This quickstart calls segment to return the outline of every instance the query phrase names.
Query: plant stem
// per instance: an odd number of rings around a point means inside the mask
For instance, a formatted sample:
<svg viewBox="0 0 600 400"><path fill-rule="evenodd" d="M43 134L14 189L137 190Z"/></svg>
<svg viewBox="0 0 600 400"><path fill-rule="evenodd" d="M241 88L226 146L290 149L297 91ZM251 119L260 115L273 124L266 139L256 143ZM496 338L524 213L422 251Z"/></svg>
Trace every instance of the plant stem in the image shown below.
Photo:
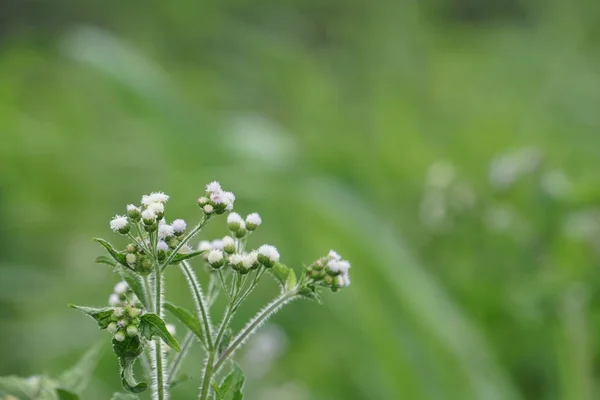
<svg viewBox="0 0 600 400"><path fill-rule="evenodd" d="M223 364L244 342L257 328L276 312L283 306L297 297L297 292L295 291L289 293L285 293L275 300L254 318L236 337L228 347L220 356L218 360L211 369L211 373L218 371Z"/></svg>
<svg viewBox="0 0 600 400"><path fill-rule="evenodd" d="M204 217L202 221L196 226L185 236L181 240L177 246L172 250L170 254L162 264L160 268L162 272L173 260L178 253L181 248L195 235L210 221L211 215L208 216Z"/></svg>
<svg viewBox="0 0 600 400"><path fill-rule="evenodd" d="M180 267L185 276L193 296L197 310L199 319L200 319L204 326L205 344L210 352L213 347L212 334L212 330L208 308L205 303L201 287L190 265L187 261L181 261Z"/></svg>
<svg viewBox="0 0 600 400"><path fill-rule="evenodd" d="M187 333L181 348L181 352L177 354L170 367L168 375L168 380L169 384L171 384L177 373L185 356L186 356L187 352L193 343L195 338L195 334L190 331Z"/></svg>
<svg viewBox="0 0 600 400"><path fill-rule="evenodd" d="M168 396L165 389L166 384L165 379L165 371L163 371L163 355L161 347L161 339L157 337L154 341L155 343L154 347L155 355L153 359L155 365L153 366L156 382L156 398L159 400L165 400ZM155 264L155 293L153 310L159 317L163 318L162 289L162 282L163 278L160 266L157 261Z"/></svg>

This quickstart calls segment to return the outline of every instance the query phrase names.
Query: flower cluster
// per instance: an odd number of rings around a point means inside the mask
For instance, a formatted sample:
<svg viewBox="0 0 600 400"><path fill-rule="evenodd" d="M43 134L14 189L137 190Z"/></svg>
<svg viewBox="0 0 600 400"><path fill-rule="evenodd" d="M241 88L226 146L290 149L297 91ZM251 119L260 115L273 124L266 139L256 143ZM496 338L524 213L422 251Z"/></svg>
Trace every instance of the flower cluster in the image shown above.
<svg viewBox="0 0 600 400"><path fill-rule="evenodd" d="M138 327L140 323L140 316L143 314L144 310L130 304L128 304L123 307L115 307L111 319L112 320L108 325L106 329L112 334L117 341L124 341L127 336L131 337L139 335Z"/></svg>
<svg viewBox="0 0 600 400"><path fill-rule="evenodd" d="M351 264L345 260L336 252L331 250L328 255L317 260L306 268L307 276L313 281L321 286L328 287L335 292L342 288L346 287L350 285L349 271Z"/></svg>
<svg viewBox="0 0 600 400"><path fill-rule="evenodd" d="M223 191L219 182L213 181L206 186L206 196L198 197L197 203L206 215L216 214L220 215L227 211L231 211L233 209L233 205L235 201L235 195L231 192Z"/></svg>
<svg viewBox="0 0 600 400"><path fill-rule="evenodd" d="M139 308L143 307L141 303L137 297L130 288L126 281L119 281L115 286L112 293L109 297L108 302L110 307L124 307L130 305Z"/></svg>

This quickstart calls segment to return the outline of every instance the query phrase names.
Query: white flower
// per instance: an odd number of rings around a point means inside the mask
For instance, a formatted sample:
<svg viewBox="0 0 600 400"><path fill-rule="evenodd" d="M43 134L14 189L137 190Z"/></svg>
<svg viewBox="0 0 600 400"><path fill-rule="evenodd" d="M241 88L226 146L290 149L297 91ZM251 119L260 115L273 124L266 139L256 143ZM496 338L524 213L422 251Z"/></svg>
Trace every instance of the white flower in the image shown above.
<svg viewBox="0 0 600 400"><path fill-rule="evenodd" d="M207 259L210 264L216 264L222 261L223 259L223 252L220 250L213 249L209 251Z"/></svg>
<svg viewBox="0 0 600 400"><path fill-rule="evenodd" d="M328 256L330 259L334 260L338 260L338 261L342 259L342 258L336 251L332 250L330 250Z"/></svg>
<svg viewBox="0 0 600 400"><path fill-rule="evenodd" d="M223 241L220 239L216 239L212 241L211 244L212 249L223 250L224 246L223 245Z"/></svg>
<svg viewBox="0 0 600 400"><path fill-rule="evenodd" d="M126 210L129 212L135 211L139 211L139 208L136 206L132 204L128 204L130 205L127 205Z"/></svg>
<svg viewBox="0 0 600 400"><path fill-rule="evenodd" d="M114 293L110 295L108 302L109 306L114 307L118 306L121 302L119 295L115 293Z"/></svg>
<svg viewBox="0 0 600 400"><path fill-rule="evenodd" d="M175 232L173 227L171 225L164 223L165 224L160 224L158 228L158 237L162 239L173 236Z"/></svg>
<svg viewBox="0 0 600 400"><path fill-rule="evenodd" d="M280 258L280 255L278 251L275 246L269 245L262 245L258 250L258 254L262 255L266 257L272 262L278 262Z"/></svg>
<svg viewBox="0 0 600 400"><path fill-rule="evenodd" d="M159 202L153 202L147 206L147 209L150 210L156 214L163 214L165 209L164 206L164 204Z"/></svg>
<svg viewBox="0 0 600 400"><path fill-rule="evenodd" d="M347 273L347 272L351 266L349 262L344 260L330 260L327 265L328 265L329 269L334 272L339 272L343 274Z"/></svg>
<svg viewBox="0 0 600 400"><path fill-rule="evenodd" d="M220 247L217 246L213 244L213 247L220 249L225 249L229 247L235 247L235 243L234 239L230 236L225 236L220 242Z"/></svg>
<svg viewBox="0 0 600 400"><path fill-rule="evenodd" d="M206 214L210 214L212 213L214 209L212 205L208 204L206 204L203 208L203 209Z"/></svg>
<svg viewBox="0 0 600 400"><path fill-rule="evenodd" d="M213 203L218 204L225 203L225 199L223 195L223 192L214 192L210 194L210 199Z"/></svg>
<svg viewBox="0 0 600 400"><path fill-rule="evenodd" d="M149 201L152 202L166 203L169 199L169 196L166 194L162 192L154 192L149 195Z"/></svg>
<svg viewBox="0 0 600 400"><path fill-rule="evenodd" d="M178 253L181 254L188 254L192 252L193 251L190 245L186 243L179 249Z"/></svg>
<svg viewBox="0 0 600 400"><path fill-rule="evenodd" d="M169 247L165 241L161 240L157 242L157 249L163 251L168 251L169 249Z"/></svg>
<svg viewBox="0 0 600 400"><path fill-rule="evenodd" d="M176 333L176 329L175 325L168 323L167 325L166 323L166 328L169 333L174 336Z"/></svg>
<svg viewBox="0 0 600 400"><path fill-rule="evenodd" d="M250 213L246 218L246 225L249 227L253 227L255 228L261 225L262 221L261 216L257 213Z"/></svg>
<svg viewBox="0 0 600 400"><path fill-rule="evenodd" d="M207 251L212 249L212 247L211 242L205 240L198 243L198 250L201 251Z"/></svg>
<svg viewBox="0 0 600 400"><path fill-rule="evenodd" d="M117 283L114 288L114 292L119 295L124 294L128 291L129 287L126 281L121 281Z"/></svg>
<svg viewBox="0 0 600 400"><path fill-rule="evenodd" d="M133 265L137 261L137 257L136 255L132 253L128 253L127 255L126 253L126 261L129 265Z"/></svg>
<svg viewBox="0 0 600 400"><path fill-rule="evenodd" d="M181 233L185 231L186 227L187 226L185 221L182 219L177 219L173 221L171 225L172 226L175 233Z"/></svg>
<svg viewBox="0 0 600 400"><path fill-rule="evenodd" d="M350 279L348 274L342 274L335 277L336 282L336 286L340 287L341 288L346 287L350 285Z"/></svg>
<svg viewBox="0 0 600 400"><path fill-rule="evenodd" d="M249 269L253 267L258 261L257 260L258 253L256 251L252 251L244 256L242 262L242 264L245 269Z"/></svg>
<svg viewBox="0 0 600 400"><path fill-rule="evenodd" d="M123 230L127 228L129 223L127 217L119 215L116 215L110 222L110 228L115 232Z"/></svg>
<svg viewBox="0 0 600 400"><path fill-rule="evenodd" d="M244 264L243 263L243 259L244 257L238 254L232 254L229 258L229 262L230 264L235 266Z"/></svg>
<svg viewBox="0 0 600 400"><path fill-rule="evenodd" d="M156 213L149 209L147 209L142 212L142 219L145 221L155 221L156 219Z"/></svg>
<svg viewBox="0 0 600 400"><path fill-rule="evenodd" d="M210 193L219 192L223 191L222 190L220 183L216 181L214 181L206 185L206 191Z"/></svg>
<svg viewBox="0 0 600 400"><path fill-rule="evenodd" d="M233 212L227 216L227 223L229 224L234 223L238 223L238 224L243 221L241 216L237 213Z"/></svg>

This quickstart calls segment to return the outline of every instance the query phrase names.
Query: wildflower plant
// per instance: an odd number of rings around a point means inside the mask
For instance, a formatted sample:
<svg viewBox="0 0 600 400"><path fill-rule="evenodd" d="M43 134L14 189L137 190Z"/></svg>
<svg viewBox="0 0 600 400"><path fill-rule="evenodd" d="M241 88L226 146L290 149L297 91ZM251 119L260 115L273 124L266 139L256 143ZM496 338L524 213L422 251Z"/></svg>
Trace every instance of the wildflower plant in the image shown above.
<svg viewBox="0 0 600 400"><path fill-rule="evenodd" d="M121 278L108 298L108 306L99 308L70 305L94 319L102 330L106 330L112 337L112 348L119 362L122 385L130 393L139 393L149 389L146 380L137 380L134 374L134 366L139 360L151 385L152 399L164 400L169 398L169 389L179 382L179 369L190 348L197 341L204 348L204 359L195 363L195 372L200 378L199 399L243 399L244 373L231 361L232 357L263 323L288 303L303 298L321 302L320 291L329 289L335 292L350 285L349 270L351 265L333 250L302 269L299 276L282 262L280 254L275 246L267 244L252 247L250 237L263 223L258 213L252 213L244 218L238 213L232 212L235 200L234 194L223 190L217 181L206 185L206 193L197 200L200 211L199 222L191 228L183 219L176 219L168 224L166 206L170 196L160 192L143 196L140 205L127 205L124 215L116 215L110 222L110 229L129 241L121 250L103 239L94 239L107 250L109 255L98 257L97 262L110 265ZM239 309L256 288L265 274L272 276L280 286L280 293L243 326L239 332L232 334L231 323ZM185 277L195 306L194 310L188 310L165 300L165 282L164 273L167 268L178 268ZM223 214L228 214L225 223L229 234L218 240L203 240L193 247L196 237L209 222L220 219ZM179 320L188 330L181 345L176 339L174 327L166 322L166 310L171 317ZM212 314L212 307L219 295L226 300L224 314L217 318ZM196 271L209 274L208 287L204 289L197 278Z"/></svg>

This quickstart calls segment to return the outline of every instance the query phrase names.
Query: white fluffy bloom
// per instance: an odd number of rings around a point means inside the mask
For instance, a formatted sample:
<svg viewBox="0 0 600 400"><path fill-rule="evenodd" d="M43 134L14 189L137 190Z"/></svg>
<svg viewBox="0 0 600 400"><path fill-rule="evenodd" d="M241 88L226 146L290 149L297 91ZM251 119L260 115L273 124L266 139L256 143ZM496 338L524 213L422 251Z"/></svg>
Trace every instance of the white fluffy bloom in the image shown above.
<svg viewBox="0 0 600 400"><path fill-rule="evenodd" d="M212 245L211 242L205 240L198 243L198 250L201 251L207 251L212 249Z"/></svg>
<svg viewBox="0 0 600 400"><path fill-rule="evenodd" d="M154 221L156 218L156 213L149 209L147 209L142 212L142 219L145 221Z"/></svg>
<svg viewBox="0 0 600 400"><path fill-rule="evenodd" d="M261 225L262 221L262 220L259 214L257 213L250 213L246 218L246 224L249 225L253 225L257 226Z"/></svg>
<svg viewBox="0 0 600 400"><path fill-rule="evenodd" d="M136 206L132 204L128 204L130 205L127 205L126 210L129 212L135 211L139 211L139 208Z"/></svg>
<svg viewBox="0 0 600 400"><path fill-rule="evenodd" d="M163 251L168 251L169 249L169 247L165 241L161 240L157 242L157 249Z"/></svg>
<svg viewBox="0 0 600 400"><path fill-rule="evenodd" d="M166 326L167 331L172 335L175 335L176 333L176 328L173 324L167 323Z"/></svg>
<svg viewBox="0 0 600 400"><path fill-rule="evenodd" d="M124 294L128 291L129 287L126 281L121 281L117 283L114 288L114 292L119 295Z"/></svg>
<svg viewBox="0 0 600 400"><path fill-rule="evenodd" d="M220 192L214 192L210 194L210 199L213 203L218 204L224 203L225 201L225 199L222 192L218 191Z"/></svg>
<svg viewBox="0 0 600 400"><path fill-rule="evenodd" d="M169 196L166 194L162 192L154 192L149 195L149 200L152 202L166 203L169 199Z"/></svg>
<svg viewBox="0 0 600 400"><path fill-rule="evenodd" d="M213 245L215 248L224 248L232 246L235 246L235 242L233 238L230 236L225 236L220 242L220 247Z"/></svg>
<svg viewBox="0 0 600 400"><path fill-rule="evenodd" d="M338 260L338 261L342 259L342 258L336 251L332 250L330 250L328 256L329 258L334 260Z"/></svg>
<svg viewBox="0 0 600 400"><path fill-rule="evenodd" d="M119 215L116 215L110 222L110 228L115 232L116 232L125 228L128 226L128 221L127 217Z"/></svg>
<svg viewBox="0 0 600 400"><path fill-rule="evenodd" d="M229 263L233 265L239 265L243 264L243 261L244 257L238 254L231 254L233 255L229 256Z"/></svg>
<svg viewBox="0 0 600 400"><path fill-rule="evenodd" d="M164 204L159 202L153 202L147 206L147 209L150 210L156 214L163 214L165 209Z"/></svg>
<svg viewBox="0 0 600 400"><path fill-rule="evenodd" d="M174 235L174 229L171 225L164 223L165 224L160 224L158 228L158 234L159 238L163 239Z"/></svg>
<svg viewBox="0 0 600 400"><path fill-rule="evenodd" d="M171 225L172 226L175 233L180 233L184 232L187 226L185 221L182 219L177 219L173 221Z"/></svg>
<svg viewBox="0 0 600 400"><path fill-rule="evenodd" d="M334 272L339 272L343 274L346 274L348 270L349 270L351 266L349 262L344 260L330 260L327 265L328 265L329 269Z"/></svg>
<svg viewBox="0 0 600 400"><path fill-rule="evenodd" d="M214 181L206 185L206 191L210 193L221 192L222 190L220 183L216 181Z"/></svg>
<svg viewBox="0 0 600 400"><path fill-rule="evenodd" d="M275 246L269 245L263 245L258 249L258 253L266 257L272 262L278 262L280 258L280 255L278 251Z"/></svg>
<svg viewBox="0 0 600 400"><path fill-rule="evenodd" d="M235 201L235 195L231 192L223 192L222 195L224 202L227 206L227 209L230 210L233 208L233 205Z"/></svg>
<svg viewBox="0 0 600 400"><path fill-rule="evenodd" d="M211 242L211 247L214 249L219 250L223 250L224 246L223 241L220 239L216 239Z"/></svg>
<svg viewBox="0 0 600 400"><path fill-rule="evenodd" d="M336 285L339 287L346 287L350 285L350 279L348 274L342 274L335 277L336 281Z"/></svg>
<svg viewBox="0 0 600 400"><path fill-rule="evenodd" d="M188 254L192 252L193 251L190 245L186 243L179 249L178 253L183 254Z"/></svg>
<svg viewBox="0 0 600 400"><path fill-rule="evenodd" d="M245 269L250 269L251 267L257 263L257 257L258 255L256 251L253 251L243 256L242 264Z"/></svg>
<svg viewBox="0 0 600 400"><path fill-rule="evenodd" d="M213 249L209 251L208 256L207 258L209 263L214 264L221 262L223 259L223 253L221 250Z"/></svg>
<svg viewBox="0 0 600 400"><path fill-rule="evenodd" d="M110 295L109 300L108 299L109 306L114 307L118 306L121 302L119 295L118 295L115 293L114 293Z"/></svg>
<svg viewBox="0 0 600 400"><path fill-rule="evenodd" d="M210 214L212 213L214 209L212 205L208 204L206 204L203 208L203 209L206 214Z"/></svg>
<svg viewBox="0 0 600 400"><path fill-rule="evenodd" d="M239 213L231 212L227 217L227 224L230 225L238 225L243 222L243 220Z"/></svg>

